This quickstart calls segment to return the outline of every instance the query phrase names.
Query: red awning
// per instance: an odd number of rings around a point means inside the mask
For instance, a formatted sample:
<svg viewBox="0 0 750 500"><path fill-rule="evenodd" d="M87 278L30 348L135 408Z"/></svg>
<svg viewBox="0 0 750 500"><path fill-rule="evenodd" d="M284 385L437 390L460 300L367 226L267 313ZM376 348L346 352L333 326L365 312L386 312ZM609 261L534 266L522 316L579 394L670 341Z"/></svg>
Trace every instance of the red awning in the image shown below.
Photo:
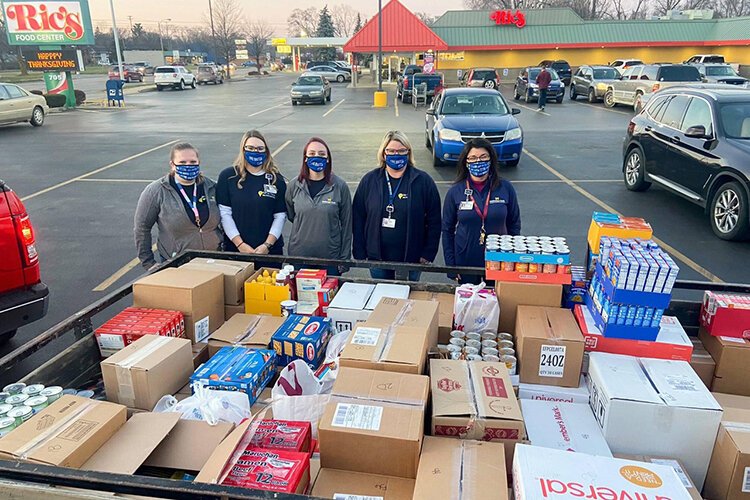
<svg viewBox="0 0 750 500"><path fill-rule="evenodd" d="M447 44L410 11L397 0L392 0L382 8L382 46L383 52L421 52L429 50L448 50ZM376 15L367 22L364 27L349 40L344 46L344 51L352 53L376 53L378 49L378 16Z"/></svg>

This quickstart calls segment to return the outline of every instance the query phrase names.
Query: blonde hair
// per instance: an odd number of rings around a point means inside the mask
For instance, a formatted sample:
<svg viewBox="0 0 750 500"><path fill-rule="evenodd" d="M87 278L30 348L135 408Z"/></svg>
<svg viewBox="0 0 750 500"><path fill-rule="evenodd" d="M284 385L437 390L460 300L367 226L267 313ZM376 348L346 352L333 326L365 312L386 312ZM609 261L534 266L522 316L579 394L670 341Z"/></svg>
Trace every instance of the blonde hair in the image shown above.
<svg viewBox="0 0 750 500"><path fill-rule="evenodd" d="M264 136L257 130L251 130L244 133L241 140L239 153L233 163L236 172L239 177L237 184L238 188L242 190L242 184L246 178L249 165L245 159L244 150L245 144L249 138L257 138L261 140L265 146L267 155L266 160L262 166L262 170L273 175L273 182L276 183L276 177L279 171L274 161L268 144Z"/></svg>
<svg viewBox="0 0 750 500"><path fill-rule="evenodd" d="M406 134L400 131L389 131L384 136L378 151L377 156L378 165L382 168L386 167L385 158L385 150L391 141L396 141L400 143L409 150L408 155L408 163L410 166L414 166L413 157L413 152L411 144Z"/></svg>
<svg viewBox="0 0 750 500"><path fill-rule="evenodd" d="M177 152L193 150L200 161L200 154L199 149L188 142L180 142L173 145L170 150L170 162L174 162L174 157ZM203 182L204 178L202 172L198 175L197 181L199 184ZM170 167L170 175L174 177L174 167Z"/></svg>

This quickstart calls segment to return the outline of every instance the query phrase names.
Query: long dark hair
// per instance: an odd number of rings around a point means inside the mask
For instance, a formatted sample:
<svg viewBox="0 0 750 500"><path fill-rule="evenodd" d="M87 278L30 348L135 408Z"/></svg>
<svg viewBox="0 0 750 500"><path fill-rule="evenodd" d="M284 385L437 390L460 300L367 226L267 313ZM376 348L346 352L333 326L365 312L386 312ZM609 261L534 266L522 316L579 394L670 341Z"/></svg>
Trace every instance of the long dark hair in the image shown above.
<svg viewBox="0 0 750 500"><path fill-rule="evenodd" d="M476 148L485 149L489 154L491 163L489 180L491 190L497 188L502 180L500 175L499 164L497 154L491 142L484 138L473 138L466 143L459 157L457 165L457 174L456 183L463 183L469 176L467 165L467 158L470 150Z"/></svg>
<svg viewBox="0 0 750 500"><path fill-rule="evenodd" d="M317 137L311 137L303 149L302 156L302 164L298 179L300 182L305 181L309 181L309 169L306 164L307 150L311 143L316 142L323 144L326 150L328 162L324 170L324 179L326 184L331 184L332 168L332 155L329 147L325 141Z"/></svg>

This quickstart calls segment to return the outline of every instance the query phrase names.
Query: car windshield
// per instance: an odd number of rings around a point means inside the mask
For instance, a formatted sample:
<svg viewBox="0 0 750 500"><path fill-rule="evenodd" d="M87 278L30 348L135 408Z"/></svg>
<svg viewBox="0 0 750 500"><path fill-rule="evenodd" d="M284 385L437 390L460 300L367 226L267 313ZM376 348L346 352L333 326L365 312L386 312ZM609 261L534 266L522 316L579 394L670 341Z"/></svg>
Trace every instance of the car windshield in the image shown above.
<svg viewBox="0 0 750 500"><path fill-rule="evenodd" d="M569 70L570 68L569 64L565 62L556 62L551 65L553 69L560 70Z"/></svg>
<svg viewBox="0 0 750 500"><path fill-rule="evenodd" d="M529 70L529 77L530 81L534 82L541 71L541 68L533 68ZM559 77L557 73L554 69L549 68L546 70L550 73L552 81L553 80L559 80Z"/></svg>
<svg viewBox="0 0 750 500"><path fill-rule="evenodd" d="M298 78L297 85L320 85L322 84L322 80L318 77L311 76L303 77L305 76Z"/></svg>
<svg viewBox="0 0 750 500"><path fill-rule="evenodd" d="M499 95L484 94L447 95L443 102L441 113L445 115L478 114L507 114L508 110L503 100Z"/></svg>
<svg viewBox="0 0 750 500"><path fill-rule="evenodd" d="M737 74L731 66L708 66L705 68L707 76L738 76Z"/></svg>
<svg viewBox="0 0 750 500"><path fill-rule="evenodd" d="M664 66L660 68L659 75L659 81L666 82L698 82L702 81L700 73L696 67L692 66Z"/></svg>
<svg viewBox="0 0 750 500"><path fill-rule="evenodd" d="M177 71L173 68L169 67L160 67L155 70L156 73L173 73Z"/></svg>
<svg viewBox="0 0 750 500"><path fill-rule="evenodd" d="M593 70L594 79L614 79L618 78L619 74L616 69L612 68L598 68Z"/></svg>
<svg viewBox="0 0 750 500"><path fill-rule="evenodd" d="M728 138L750 140L750 101L746 102L737 102L724 104L720 106L719 117L725 134Z"/></svg>
<svg viewBox="0 0 750 500"><path fill-rule="evenodd" d="M496 78L496 74L494 70L482 70L480 71L475 71L472 78L475 80L489 80L494 79Z"/></svg>

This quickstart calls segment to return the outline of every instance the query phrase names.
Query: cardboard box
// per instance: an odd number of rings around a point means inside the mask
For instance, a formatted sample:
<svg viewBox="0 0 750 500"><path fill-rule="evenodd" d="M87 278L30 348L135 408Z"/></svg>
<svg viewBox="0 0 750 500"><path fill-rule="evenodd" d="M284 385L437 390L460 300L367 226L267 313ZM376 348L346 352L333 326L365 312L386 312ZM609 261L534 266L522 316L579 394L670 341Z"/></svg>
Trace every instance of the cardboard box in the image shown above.
<svg viewBox="0 0 750 500"><path fill-rule="evenodd" d="M267 273L270 277L279 270L268 268L260 268L245 281L245 314L264 314L278 317L282 316L280 303L291 298L291 290L289 285L277 286L275 282L269 283L262 283L255 280Z"/></svg>
<svg viewBox="0 0 750 500"><path fill-rule="evenodd" d="M740 338L717 336L711 335L702 327L699 331L699 338L715 362L715 372L711 387L712 391L723 393L750 396L750 378L747 374L747 368L750 361L750 341Z"/></svg>
<svg viewBox="0 0 750 500"><path fill-rule="evenodd" d="M704 386L687 362L630 357L600 353L591 353L588 377L592 408L612 452L617 453L654 455L659 454L678 457L683 461L691 478L698 488L702 489L722 412L721 406Z"/></svg>
<svg viewBox="0 0 750 500"><path fill-rule="evenodd" d="M716 368L716 364L711 355L704 347L700 339L691 339L693 343L693 350L690 361L690 365L695 371L708 389L711 390Z"/></svg>
<svg viewBox="0 0 750 500"><path fill-rule="evenodd" d="M302 494L306 491L310 481L310 454L285 450L248 447L241 454L230 469L221 484L257 490Z"/></svg>
<svg viewBox="0 0 750 500"><path fill-rule="evenodd" d="M588 404L566 403L524 399L520 401L528 438L532 445L564 451L580 452L598 456L613 457L599 426Z"/></svg>
<svg viewBox="0 0 750 500"><path fill-rule="evenodd" d="M327 317L330 318L335 329L340 332L345 331L352 331L357 323L366 321L372 311L364 309L376 285L350 283L350 282L343 284L333 299L328 306Z"/></svg>
<svg viewBox="0 0 750 500"><path fill-rule="evenodd" d="M401 285L382 283L377 283L364 309L374 310L380 302L382 298L405 299L409 298L410 287L407 285Z"/></svg>
<svg viewBox="0 0 750 500"><path fill-rule="evenodd" d="M237 314L245 313L246 306L244 302L238 305L226 305L225 303L224 309L225 317L225 321L227 321Z"/></svg>
<svg viewBox="0 0 750 500"><path fill-rule="evenodd" d="M311 492L312 496L321 498L362 500L367 499L398 500L412 500L414 491L415 480L411 479L353 472L333 469L321 468Z"/></svg>
<svg viewBox="0 0 750 500"><path fill-rule="evenodd" d="M143 464L147 466L194 472L200 471L205 465L214 450L234 429L234 424L226 422L220 422L213 426L204 421L180 419L168 435L147 458Z"/></svg>
<svg viewBox="0 0 750 500"><path fill-rule="evenodd" d="M750 425L750 418L746 418L731 422L721 422L706 479L705 487L703 491L706 497L712 499L741 500L750 498L750 433L748 429Z"/></svg>
<svg viewBox="0 0 750 500"><path fill-rule="evenodd" d="M189 269L215 271L221 272L224 276L224 304L238 306L244 302L244 283L254 272L254 264L249 262L216 259L195 258L180 267Z"/></svg>
<svg viewBox="0 0 750 500"><path fill-rule="evenodd" d="M37 413L26 422L0 439L0 459L11 460L73 468L80 468L106 442L110 439L126 421L126 406L68 395L63 395L59 399Z"/></svg>
<svg viewBox="0 0 750 500"><path fill-rule="evenodd" d="M381 370L422 375L427 357L427 332L415 333L396 326L386 326L379 324L372 324L368 321L355 327L354 331L343 350L339 359L340 366L374 370Z"/></svg>
<svg viewBox="0 0 750 500"><path fill-rule="evenodd" d="M750 338L750 295L745 295L706 291L704 297L701 313L701 325L710 335L740 338Z"/></svg>
<svg viewBox="0 0 750 500"><path fill-rule="evenodd" d="M596 499L691 500L690 495L673 469L667 466L620 459L594 456L581 453L572 453L527 445L519 444L516 449L513 467L513 487L515 500L564 499L584 498L587 494Z"/></svg>
<svg viewBox="0 0 750 500"><path fill-rule="evenodd" d="M429 379L424 376L341 367L333 388L331 401L327 405L319 423L318 436L322 467L398 477L415 478L423 436L424 410L429 393Z"/></svg>
<svg viewBox="0 0 750 500"><path fill-rule="evenodd" d="M311 447L312 432L310 422L304 422L283 420L263 419L254 423L250 430L252 434L250 444L258 448L269 449L280 449L301 452L312 452Z"/></svg>
<svg viewBox="0 0 750 500"><path fill-rule="evenodd" d="M500 444L467 440L457 440L427 436L424 441L419 469L414 490L414 500L454 499L473 500L508 500L507 471L505 465L504 447Z"/></svg>
<svg viewBox="0 0 750 500"><path fill-rule="evenodd" d="M580 379L584 348L584 339L571 311L567 309L559 309L534 306L519 306L516 321L516 349L519 367L520 382L526 383L572 387L578 387Z"/></svg>
<svg viewBox="0 0 750 500"><path fill-rule="evenodd" d="M369 324L386 326L397 325L399 330L422 334L425 330L427 333L428 347L433 347L437 345L439 322L438 304L434 302L404 299L385 298L379 302L367 320Z"/></svg>
<svg viewBox="0 0 750 500"><path fill-rule="evenodd" d="M190 341L184 339L147 335L138 340L102 362L101 367L104 384L108 400L130 407L150 411L163 396L175 393L188 382L194 370L193 357Z"/></svg>
<svg viewBox="0 0 750 500"><path fill-rule="evenodd" d="M579 387L573 388L520 383L518 386L518 395L519 399L523 399L558 402L584 404L588 405L589 401L589 390L583 374L580 379Z"/></svg>
<svg viewBox="0 0 750 500"><path fill-rule="evenodd" d="M315 371L324 359L328 342L332 333L330 319L321 317L311 317L294 314L288 316L283 323L272 336L272 348L276 353L278 366L285 366L297 359L302 360Z"/></svg>
<svg viewBox="0 0 750 500"><path fill-rule="evenodd" d="M318 292L323 286L327 278L327 271L314 269L301 269L296 273L295 278L298 302L318 303Z"/></svg>
<svg viewBox="0 0 750 500"><path fill-rule="evenodd" d="M270 345L272 336L284 322L285 318L262 315L236 314L208 338L209 353L210 357L214 356L222 347L237 346L260 349L268 349Z"/></svg>
<svg viewBox="0 0 750 500"><path fill-rule="evenodd" d="M201 343L197 343L192 345L193 360L193 365L194 369L196 369L210 358L209 353L208 345L205 341Z"/></svg>
<svg viewBox="0 0 750 500"><path fill-rule="evenodd" d="M438 344L445 344L449 343L450 337L450 333L453 329L453 319L454 295L446 293L440 293L420 291L411 291L408 298L415 300L433 301L438 303Z"/></svg>
<svg viewBox="0 0 750 500"><path fill-rule="evenodd" d="M262 391L274 376L276 363L276 355L274 351L270 350L249 349L244 347L223 347L197 370L193 374L190 378L191 385L200 384L209 389L214 390L234 391L246 394L251 405L256 401Z"/></svg>
<svg viewBox="0 0 750 500"><path fill-rule="evenodd" d="M639 455L621 455L619 454L614 456L617 458L633 461L642 462L670 467L673 469L690 495L693 500L703 500L703 498L685 471L684 465L678 460L670 457L666 457Z"/></svg>
<svg viewBox="0 0 750 500"><path fill-rule="evenodd" d="M185 317L186 336L193 342L202 342L224 323L224 293L223 274L218 272L175 268L169 268L144 277L133 283L133 298L135 307L159 308L181 311Z"/></svg>
<svg viewBox="0 0 750 500"><path fill-rule="evenodd" d="M498 282L496 285L496 292L500 306L499 332L515 333L517 306L524 305L548 307L560 307L562 300L562 285L549 285L522 283L502 283Z"/></svg>

